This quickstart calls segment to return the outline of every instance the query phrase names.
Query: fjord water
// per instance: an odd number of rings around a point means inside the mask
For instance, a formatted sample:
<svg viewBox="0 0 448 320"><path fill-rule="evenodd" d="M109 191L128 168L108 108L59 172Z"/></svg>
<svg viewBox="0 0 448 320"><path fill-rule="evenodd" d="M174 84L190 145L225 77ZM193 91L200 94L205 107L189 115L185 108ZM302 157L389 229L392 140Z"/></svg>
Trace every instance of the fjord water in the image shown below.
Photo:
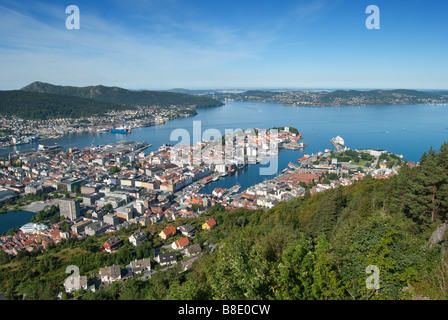
<svg viewBox="0 0 448 320"><path fill-rule="evenodd" d="M441 105L398 105L376 106L324 107L295 107L272 103L231 101L221 107L202 109L198 109L198 115L188 118L182 118L169 121L162 125L133 129L131 134L113 134L109 132L101 134L88 133L67 135L59 139L39 141L39 143L58 143L65 148L76 147L83 148L88 146L105 144L121 140L145 141L153 145L144 151L147 155L164 143L176 144L179 140L176 134L173 141L169 140L171 133L176 129L182 128L188 131L193 143L193 121L201 121L201 133L208 129L218 129L221 134L225 134L225 129L240 129L259 128L266 129L282 126L293 126L303 133L303 140L309 145L302 151L281 150L279 154L277 174L270 176L260 176L259 171L260 164L251 166L238 172L238 174L208 185L203 189L204 193L209 193L216 187L229 187L238 183L243 189L279 174L290 162L297 163L297 159L306 153L310 154L334 148L330 142L331 138L339 135L345 140L345 144L352 149L361 148L379 148L401 155L406 159L417 162L423 153L431 147L438 149L448 137L448 107ZM37 147L38 143L16 147L23 150ZM10 153L11 149L1 151Z"/></svg>

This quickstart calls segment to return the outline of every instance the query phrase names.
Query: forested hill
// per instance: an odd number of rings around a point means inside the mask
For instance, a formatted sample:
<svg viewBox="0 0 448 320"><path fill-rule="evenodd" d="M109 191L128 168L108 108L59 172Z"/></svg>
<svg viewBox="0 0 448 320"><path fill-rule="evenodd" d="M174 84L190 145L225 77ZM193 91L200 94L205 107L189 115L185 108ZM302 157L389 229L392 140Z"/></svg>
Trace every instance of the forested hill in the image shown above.
<svg viewBox="0 0 448 320"><path fill-rule="evenodd" d="M129 90L117 87L109 87L100 85L83 87L65 86L54 85L41 82L34 82L29 85L21 89L22 91L46 93L73 96L92 99L98 101L109 103L132 106L138 105L145 106L152 106L169 107L173 105L186 106L194 105L198 108L221 106L224 104L211 98L186 94L170 92L142 90L142 91Z"/></svg>
<svg viewBox="0 0 448 320"><path fill-rule="evenodd" d="M28 92L20 90L12 90L10 91L0 91L0 115L9 116L14 115L26 119L41 120L59 118L77 118L95 115L100 115L112 110L122 110L131 108L112 103L107 103L90 99L64 95L46 93L32 92Z"/></svg>

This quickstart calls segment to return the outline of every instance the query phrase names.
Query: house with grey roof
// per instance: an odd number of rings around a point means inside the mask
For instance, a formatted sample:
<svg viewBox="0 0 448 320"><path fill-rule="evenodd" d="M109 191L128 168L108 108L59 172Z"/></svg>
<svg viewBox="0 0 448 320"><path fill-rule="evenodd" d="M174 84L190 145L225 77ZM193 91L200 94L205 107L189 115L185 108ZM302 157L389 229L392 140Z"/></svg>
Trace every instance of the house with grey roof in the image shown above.
<svg viewBox="0 0 448 320"><path fill-rule="evenodd" d="M192 257L196 256L200 254L202 250L200 245L199 244L195 244L191 246L190 246L181 252L187 257Z"/></svg>
<svg viewBox="0 0 448 320"><path fill-rule="evenodd" d="M143 271L147 271L151 270L151 263L149 258L145 258L147 259L143 259L137 260L136 258L133 262L132 260L130 264L127 268L135 274L139 274L143 272Z"/></svg>
<svg viewBox="0 0 448 320"><path fill-rule="evenodd" d="M71 277L66 278L64 283L65 291L68 293L74 292L80 290L80 289L87 290L88 286L87 276L79 276L75 277L69 276Z"/></svg>
<svg viewBox="0 0 448 320"><path fill-rule="evenodd" d="M193 236L196 230L197 229L190 224L186 224L186 225L181 226L180 225L179 230L183 235L188 236Z"/></svg>
<svg viewBox="0 0 448 320"><path fill-rule="evenodd" d="M166 253L161 253L156 257L153 259L157 262L162 266L169 264L172 264L177 262L177 253L175 252L168 252Z"/></svg>
<svg viewBox="0 0 448 320"><path fill-rule="evenodd" d="M86 226L84 231L86 235L90 236L100 234L105 232L110 226L109 224L106 224L100 221L96 222L94 222Z"/></svg>
<svg viewBox="0 0 448 320"><path fill-rule="evenodd" d="M105 267L100 269L99 274L101 278L101 282L107 284L109 284L115 281L121 280L121 271L120 266L116 265L112 265L114 266Z"/></svg>
<svg viewBox="0 0 448 320"><path fill-rule="evenodd" d="M136 246L140 244L142 242L147 238L146 233L142 231L139 231L130 236L128 240L132 245Z"/></svg>

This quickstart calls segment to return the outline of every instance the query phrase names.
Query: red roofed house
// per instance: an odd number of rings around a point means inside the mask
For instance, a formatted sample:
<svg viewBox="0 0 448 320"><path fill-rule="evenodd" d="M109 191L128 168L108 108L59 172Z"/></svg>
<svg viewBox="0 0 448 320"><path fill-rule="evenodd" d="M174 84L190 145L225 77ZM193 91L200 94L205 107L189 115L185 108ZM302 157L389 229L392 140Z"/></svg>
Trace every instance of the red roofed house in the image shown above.
<svg viewBox="0 0 448 320"><path fill-rule="evenodd" d="M106 241L103 245L103 247L107 252L111 253L115 251L123 244L123 240L117 236L114 236Z"/></svg>
<svg viewBox="0 0 448 320"><path fill-rule="evenodd" d="M212 218L210 219L202 225L202 229L210 230L211 229L215 226L216 226L216 221Z"/></svg>
<svg viewBox="0 0 448 320"><path fill-rule="evenodd" d="M172 243L172 248L177 250L182 249L189 245L189 241L188 237L184 237Z"/></svg>
<svg viewBox="0 0 448 320"><path fill-rule="evenodd" d="M176 230L173 226L169 226L160 232L159 235L161 239L165 240L170 237L176 234L177 231Z"/></svg>

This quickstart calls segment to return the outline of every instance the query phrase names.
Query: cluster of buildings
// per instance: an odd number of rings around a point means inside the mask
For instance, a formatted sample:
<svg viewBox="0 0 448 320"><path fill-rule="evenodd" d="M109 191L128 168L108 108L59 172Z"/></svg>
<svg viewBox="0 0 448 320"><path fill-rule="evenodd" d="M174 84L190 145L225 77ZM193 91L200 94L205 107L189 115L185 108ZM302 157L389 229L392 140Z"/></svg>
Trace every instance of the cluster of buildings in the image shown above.
<svg viewBox="0 0 448 320"><path fill-rule="evenodd" d="M60 226L63 224L68 224L72 223L69 219L65 219L55 224L48 226L43 224L29 223L22 226L16 234L10 235L0 236L0 249L12 256L16 256L21 251L27 251L29 252L45 250L50 243L58 243L64 239L68 239L77 236L77 234Z"/></svg>
<svg viewBox="0 0 448 320"><path fill-rule="evenodd" d="M234 197L228 202L221 203L226 207L232 209L242 207L253 209L267 209L271 208L281 201L287 201L304 195L307 187L311 195L341 186L348 186L368 175L375 179L387 179L398 173L400 166L396 164L391 165L385 160L379 161L379 157L386 152L385 150L371 149L356 150L357 154L367 153L374 158L372 165L365 167L361 167L355 163L338 163L334 153L326 148L325 152L321 152L298 159L299 164L290 163L287 168L283 170L282 174L270 180L255 185L250 187ZM339 153L350 149L344 146L344 141L340 136L337 140L343 148L339 148ZM414 162L409 162L409 166L414 166ZM220 190L214 190L220 192Z"/></svg>
<svg viewBox="0 0 448 320"><path fill-rule="evenodd" d="M0 116L0 148L5 148L10 146L26 144L42 139L51 138L58 138L69 133L80 133L92 131L98 133L102 133L123 125L125 123L132 128L163 124L166 120L182 117L188 117L196 114L194 107L178 106L173 106L170 108L163 108L156 106L139 106L134 109L113 111L103 115L94 116L83 118L64 118L41 120L27 120L14 116Z"/></svg>
<svg viewBox="0 0 448 320"><path fill-rule="evenodd" d="M58 194L64 198L56 200L61 214L70 226L70 231L61 231L55 226L31 232L21 231L13 237L3 237L1 243L7 252L14 255L22 249L33 250L36 246L70 237L85 237L117 231L130 225L146 226L163 221L172 221L179 217L197 217L215 204L219 204L229 210L241 208L255 209L262 208L271 208L278 202L292 199L304 195L306 186L311 183L310 194L316 193L342 185L349 185L369 174L376 178L386 178L396 173L399 166L389 168L384 165L358 170L356 165L338 163L330 150L299 159L299 164L291 164L277 177L240 191L239 185L228 189L216 188L209 194L200 193L201 188L227 174L231 174L241 166L246 166L253 155L255 162L259 161L257 150L265 150L265 145L275 140L275 144L281 147L284 143L297 143L302 135L290 132L289 128L283 128L274 136L249 136L245 143L237 143L233 154L235 163L209 161L208 156L228 160L226 153L217 153L216 140L200 143L201 159L195 159L197 148L189 146L187 153L192 161L185 163L173 156L173 147L166 144L148 154L143 153L148 144L131 141L124 141L82 149L72 148L49 153L42 151L0 157L0 203L25 194ZM225 138L237 140L236 134ZM371 150L376 156L382 152Z"/></svg>
<svg viewBox="0 0 448 320"><path fill-rule="evenodd" d="M243 101L254 101L261 102L280 103L285 105L300 106L350 106L373 105L419 104L442 104L448 102L448 96L444 93L437 95L424 97L411 91L406 92L394 90L382 90L376 91L374 95L370 92L356 91L339 92L335 94L331 91L323 91L319 90L313 91L305 91L295 90L293 91L278 91L264 92L261 94L257 91L251 91L231 93L220 93L219 97L228 101L236 100Z"/></svg>
<svg viewBox="0 0 448 320"><path fill-rule="evenodd" d="M176 228L171 225L162 230L158 235L162 240L176 239L161 248L158 254L154 257L153 262L161 266L169 266L181 261L183 271L191 268L193 262L201 253L203 248L198 244L191 244L190 239L194 238L196 232L196 228L189 224ZM90 290L95 291L97 287L130 278L136 275L143 276L151 276L153 271L151 267L152 263L151 259L147 258L139 259L135 259L123 268L118 265L107 266L99 269L97 276L93 275L89 280L87 276L78 275L75 277L71 276L66 279L64 283L65 291L71 293L81 290ZM104 242L103 249L110 253L114 252L123 244L123 240L117 236L113 236ZM130 244L137 246L147 239L146 233L142 231L138 231L127 238ZM202 230L209 230L216 226L216 222L212 217L202 225Z"/></svg>

